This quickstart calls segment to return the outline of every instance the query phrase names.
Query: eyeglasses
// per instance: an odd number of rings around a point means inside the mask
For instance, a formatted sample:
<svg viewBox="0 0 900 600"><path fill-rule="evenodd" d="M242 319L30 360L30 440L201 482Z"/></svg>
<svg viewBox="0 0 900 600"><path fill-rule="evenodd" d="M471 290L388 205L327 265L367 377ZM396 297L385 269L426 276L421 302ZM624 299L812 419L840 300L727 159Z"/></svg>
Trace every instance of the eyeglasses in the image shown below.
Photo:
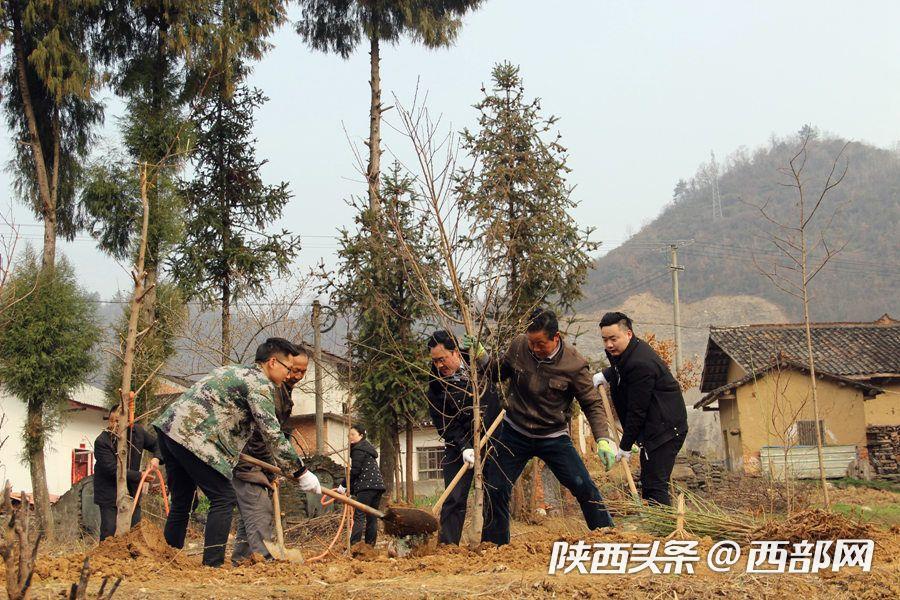
<svg viewBox="0 0 900 600"><path fill-rule="evenodd" d="M286 364L276 357L272 357L291 374L299 375L303 372L299 369L295 369Z"/></svg>

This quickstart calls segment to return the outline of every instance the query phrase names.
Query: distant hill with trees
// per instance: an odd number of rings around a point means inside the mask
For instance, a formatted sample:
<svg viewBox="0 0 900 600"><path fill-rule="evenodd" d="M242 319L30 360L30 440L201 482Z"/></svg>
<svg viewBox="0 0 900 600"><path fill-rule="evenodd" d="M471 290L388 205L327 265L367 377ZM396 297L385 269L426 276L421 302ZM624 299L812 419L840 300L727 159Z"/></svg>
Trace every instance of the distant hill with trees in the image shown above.
<svg viewBox="0 0 900 600"><path fill-rule="evenodd" d="M714 159L700 167L694 177L677 182L672 199L659 216L620 246L597 260L585 286L585 298L578 308L580 313L594 313L619 306L629 297L646 292L671 303L671 290L666 243L678 240L686 242L678 251L679 263L685 267L680 279L680 295L683 302L696 302L715 297L749 296L763 299L782 309L790 320L801 318L801 305L796 299L775 287L760 271L760 266L769 269L777 262L781 271L788 264L769 236L774 230L756 207L764 204L782 220L796 214L797 194L784 170L802 142L802 134L812 131L803 179L808 203L817 199L835 158L844 150L837 164L838 174L846 167L846 178L826 198L814 229L827 231L825 237L829 248L845 247L813 281L812 318L822 321L874 320L884 313L900 314L900 152L820 135L806 127L797 135L771 141L769 145L752 152L742 148L718 165ZM717 183L720 211L715 205ZM749 322L762 320L746 315Z"/></svg>

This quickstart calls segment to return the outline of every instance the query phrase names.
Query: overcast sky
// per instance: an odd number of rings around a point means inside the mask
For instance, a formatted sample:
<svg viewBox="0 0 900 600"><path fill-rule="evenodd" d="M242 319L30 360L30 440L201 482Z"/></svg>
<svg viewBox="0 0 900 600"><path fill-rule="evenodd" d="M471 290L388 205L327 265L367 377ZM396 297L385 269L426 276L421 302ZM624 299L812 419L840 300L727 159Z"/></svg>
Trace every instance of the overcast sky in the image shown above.
<svg viewBox="0 0 900 600"><path fill-rule="evenodd" d="M579 223L597 227L596 238L612 248L660 211L678 178L689 178L713 150L720 159L742 146L752 149L766 143L771 135L787 135L809 122L832 134L889 148L900 139L900 4L896 2L761 1L733 2L606 0L569 1L487 0L479 11L469 16L454 48L432 52L405 42L382 50L382 76L385 104L392 104L391 93L408 103L417 84L428 93L430 110L444 114L444 123L456 130L474 124L481 85L488 82L492 65L505 59L521 66L527 95L541 97L545 113L561 117L558 127L569 150ZM273 36L274 48L256 67L251 81L271 99L257 114L258 157L270 160L263 173L268 182L288 181L294 194L280 225L302 235L304 246L298 268L333 259L336 228L352 223L352 211L344 202L351 195L364 193L345 131L355 144L368 134L368 48L362 47L348 60L308 51L290 26ZM85 288L107 297L129 284L125 270L93 249L93 242L86 235L60 249L74 261ZM102 134L108 143L116 142L121 103L107 93L107 122ZM39 247L41 230L31 212L15 205L13 211L27 238ZM0 158L5 164L10 154L10 132L0 129ZM385 126L385 148L403 153L402 141ZM9 174L0 172L0 197L13 202Z"/></svg>

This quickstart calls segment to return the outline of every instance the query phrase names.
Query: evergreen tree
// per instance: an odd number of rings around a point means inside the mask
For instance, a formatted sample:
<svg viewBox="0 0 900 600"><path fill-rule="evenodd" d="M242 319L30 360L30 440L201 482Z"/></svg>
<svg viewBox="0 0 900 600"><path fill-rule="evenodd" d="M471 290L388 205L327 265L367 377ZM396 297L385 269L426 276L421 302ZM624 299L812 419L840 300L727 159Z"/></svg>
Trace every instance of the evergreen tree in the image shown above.
<svg viewBox="0 0 900 600"><path fill-rule="evenodd" d="M94 128L103 118L102 106L91 97L98 78L88 41L96 31L95 3L85 0L72 0L68 2L46 2L38 0L5 0L0 3L1 41L7 50L2 76L2 102L13 142L13 158L11 164L17 192L43 222L44 230L41 260L42 277L50 282L55 268L57 235L72 239L80 226L74 198L81 162L88 150ZM43 431L39 426L49 417L40 413L45 403L30 400L27 404L29 426L28 461L30 466L35 505L42 528L48 536L52 536L49 501L43 452Z"/></svg>
<svg viewBox="0 0 900 600"><path fill-rule="evenodd" d="M223 89L230 80L219 78L212 93L201 98L194 117L196 125L196 147L192 156L195 176L193 181L183 183L182 193L185 200L185 238L173 253L172 273L188 297L195 295L207 303L215 303L221 307L221 360L224 365L233 358L230 329L232 301L241 296L263 293L273 274L286 274L300 246L300 239L286 231L275 234L262 233L271 222L279 218L291 195L285 182L270 186L262 182L260 170L265 161L256 160L252 130L255 110L266 100L261 91L241 85L230 95Z"/></svg>
<svg viewBox="0 0 900 600"><path fill-rule="evenodd" d="M60 258L53 269L42 268L33 252L29 248L0 296L0 306L4 315L4 325L0 330L0 379L7 390L27 405L27 418L23 434L25 455L30 465L37 512L43 530L48 531L49 513L40 510L38 485L42 484L46 493L44 450L48 435L59 424L72 392L85 381L96 365L94 347L101 337L94 306L85 292L78 287L75 272L64 258Z"/></svg>
<svg viewBox="0 0 900 600"><path fill-rule="evenodd" d="M424 418L427 411L424 389L428 379L428 365L423 363L423 334L415 325L430 312L428 305L414 293L412 265L389 250L400 246L395 233L399 227L410 246L419 266L426 274L436 275L435 243L424 229L422 214L416 213L411 179L402 174L396 162L388 175L384 176L380 192L385 209L377 212L357 203L356 232L341 231L338 277L330 283L332 301L340 311L351 316L354 331L353 348L355 395L362 418L380 444L380 468L392 493L400 428Z"/></svg>
<svg viewBox="0 0 900 600"><path fill-rule="evenodd" d="M338 2L330 0L299 0L304 13L296 26L297 33L315 50L337 53L346 60L363 39L368 40L370 57L370 103L369 160L367 170L369 208L379 211L378 191L380 178L381 140L380 128L382 113L380 71L380 50L382 41L394 44L404 35L430 48L446 47L453 43L461 25L461 17L481 4L481 0L350 0Z"/></svg>
<svg viewBox="0 0 900 600"><path fill-rule="evenodd" d="M540 100L526 100L518 67L502 62L492 70L493 88L476 107L480 113L477 130L462 132L463 147L473 161L473 168L458 175L458 194L463 208L471 217L475 229L470 242L483 246L500 273L503 289L499 296L497 322L521 322L534 306L548 304L567 311L581 295L581 287L593 262L590 255L599 245L588 238L592 229L580 230L570 212L577 206L565 177L570 170L566 163L566 149L561 145L559 134L549 140L545 139L557 121L556 117L541 117Z"/></svg>
<svg viewBox="0 0 900 600"><path fill-rule="evenodd" d="M550 305L566 313L581 296L581 289L592 263L591 254L599 245L589 239L592 229L580 230L570 212L577 204L571 197L572 188L564 180L570 170L566 163L566 149L561 145L559 133L547 140L558 118L541 116L540 99L527 100L518 67L504 61L492 69L493 89L476 106L480 114L476 131L462 131L463 148L474 162L472 168L457 175L457 191L462 209L470 216L473 227L469 243L484 248L489 263L494 265L501 284L493 304L496 339L505 340L524 330L528 316L535 307ZM525 489L535 484L537 462L517 483L512 496L512 511L521 516L533 514L531 508L525 509Z"/></svg>

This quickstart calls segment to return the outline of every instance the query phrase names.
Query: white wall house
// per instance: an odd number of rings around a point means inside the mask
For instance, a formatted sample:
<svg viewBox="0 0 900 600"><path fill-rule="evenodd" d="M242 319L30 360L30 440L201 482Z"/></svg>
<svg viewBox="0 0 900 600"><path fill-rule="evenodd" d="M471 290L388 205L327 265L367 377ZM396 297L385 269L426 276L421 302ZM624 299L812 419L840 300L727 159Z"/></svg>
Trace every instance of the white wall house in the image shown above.
<svg viewBox="0 0 900 600"><path fill-rule="evenodd" d="M75 391L66 411L62 425L50 435L45 447L45 457L48 488L53 500L67 491L78 478L93 473L93 442L106 426L106 400L103 390L86 384ZM0 433L0 440L6 440L0 449L0 482L8 480L12 485L13 491L31 493L32 487L29 467L25 461L22 433L26 420L26 407L24 403L0 387L0 414L6 415Z"/></svg>

